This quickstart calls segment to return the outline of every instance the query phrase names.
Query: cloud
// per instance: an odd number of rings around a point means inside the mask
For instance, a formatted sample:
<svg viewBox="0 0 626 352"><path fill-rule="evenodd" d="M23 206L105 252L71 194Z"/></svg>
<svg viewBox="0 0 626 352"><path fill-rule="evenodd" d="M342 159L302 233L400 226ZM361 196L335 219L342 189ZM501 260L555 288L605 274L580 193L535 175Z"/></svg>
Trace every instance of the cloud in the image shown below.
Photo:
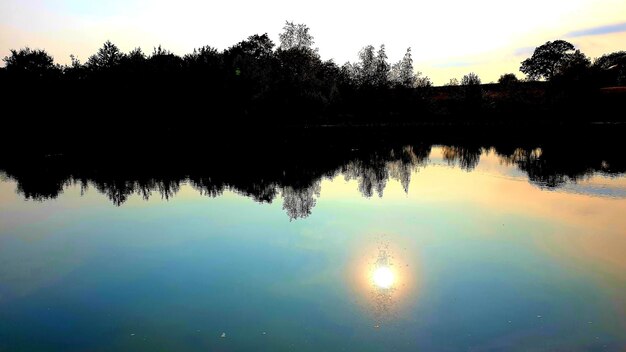
<svg viewBox="0 0 626 352"><path fill-rule="evenodd" d="M514 51L514 55L517 57L518 56L526 56L531 55L534 53L535 47L523 47L519 48Z"/></svg>
<svg viewBox="0 0 626 352"><path fill-rule="evenodd" d="M601 35L613 33L624 32L626 31L626 22L623 23L600 26L577 31L573 31L566 34L565 37L570 38L580 37L587 36Z"/></svg>

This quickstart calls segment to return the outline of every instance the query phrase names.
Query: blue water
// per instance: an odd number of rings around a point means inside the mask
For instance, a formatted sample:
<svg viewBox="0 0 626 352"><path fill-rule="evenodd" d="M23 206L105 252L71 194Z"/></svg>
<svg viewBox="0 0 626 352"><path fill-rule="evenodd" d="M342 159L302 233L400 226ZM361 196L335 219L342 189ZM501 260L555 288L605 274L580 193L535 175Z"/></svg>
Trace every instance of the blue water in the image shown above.
<svg viewBox="0 0 626 352"><path fill-rule="evenodd" d="M215 198L201 195L185 183L177 196L168 200L155 196L146 201L135 195L119 207L92 188L81 194L80 186L68 185L57 199L42 201L25 200L16 190L16 181L6 178L0 182L0 351L462 351L620 351L626 348L626 258L625 199L619 196L625 180L598 176L585 181L590 185L604 185L602 194L584 193L585 183L548 191L529 183L510 169L485 157L473 172L435 163L413 171L408 193L398 181L389 180L382 196L364 197L358 192L358 182L339 175L322 180L311 216L293 220L284 212L282 199L262 204L230 190ZM377 258L385 255L393 272L391 287L381 287L375 275ZM570 192L575 186L584 191Z"/></svg>

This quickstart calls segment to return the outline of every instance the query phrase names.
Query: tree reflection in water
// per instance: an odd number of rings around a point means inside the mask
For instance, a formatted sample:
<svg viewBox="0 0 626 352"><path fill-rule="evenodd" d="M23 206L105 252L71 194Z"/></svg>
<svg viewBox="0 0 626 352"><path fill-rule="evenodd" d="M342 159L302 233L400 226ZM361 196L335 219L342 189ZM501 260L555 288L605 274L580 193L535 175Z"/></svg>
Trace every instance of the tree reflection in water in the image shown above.
<svg viewBox="0 0 626 352"><path fill-rule="evenodd" d="M435 149L445 163L469 171L475 169L486 154L495 155L501 165L513 167L526 174L530 182L542 188L555 188L578 181L596 173L607 175L619 175L626 172L626 161L617 142L571 143L542 143L528 144L496 143L490 144L462 143L437 145L428 143L374 143L366 141L359 144L334 145L312 144L299 149L284 146L264 147L251 156L251 147L220 150L206 155L204 150L186 154L176 151L139 155L133 154L105 155L86 155L79 152L58 155L20 156L10 157L0 155L0 171L17 183L17 192L27 199L44 200L58 197L67 186L79 185L83 193L91 187L103 194L117 206L124 204L131 195L138 195L147 200L155 193L168 200L177 194L183 184L189 184L203 195L217 197L227 190L249 197L258 202L271 203L281 194L283 200L283 207L290 220L305 218L311 215L320 195L322 180L342 175L346 181L356 180L359 192L365 197L382 196L389 180L397 180L408 193L412 174L418 170L431 164L431 158Z"/></svg>

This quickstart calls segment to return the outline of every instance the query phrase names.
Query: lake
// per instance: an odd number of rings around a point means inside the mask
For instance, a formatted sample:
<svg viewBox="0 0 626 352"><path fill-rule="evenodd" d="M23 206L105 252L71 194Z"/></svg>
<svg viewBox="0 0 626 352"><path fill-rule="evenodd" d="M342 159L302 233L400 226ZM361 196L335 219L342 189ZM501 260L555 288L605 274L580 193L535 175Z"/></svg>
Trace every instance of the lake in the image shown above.
<svg viewBox="0 0 626 352"><path fill-rule="evenodd" d="M626 182L623 151L602 149L571 155L572 147L538 146L509 147L411 144L382 148L345 148L343 154L331 153L314 163L285 164L286 157L257 172L241 172L245 167L253 169L259 154L241 157L238 167L197 168L210 162L196 159L190 168L115 168L113 161L77 166L63 155L48 154L37 167L0 164L0 351L462 351L623 351L626 347Z"/></svg>

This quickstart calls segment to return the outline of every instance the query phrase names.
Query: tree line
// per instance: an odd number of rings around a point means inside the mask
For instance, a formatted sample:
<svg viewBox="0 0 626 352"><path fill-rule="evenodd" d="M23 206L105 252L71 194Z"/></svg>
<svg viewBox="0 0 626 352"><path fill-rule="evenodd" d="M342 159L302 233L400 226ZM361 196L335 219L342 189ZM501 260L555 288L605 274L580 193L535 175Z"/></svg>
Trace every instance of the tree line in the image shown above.
<svg viewBox="0 0 626 352"><path fill-rule="evenodd" d="M564 39L548 42L536 48L532 56L521 63L520 71L527 75L528 79L519 81L513 72L501 75L498 84L484 85L476 73L468 73L460 81L453 79L444 87L434 87L428 77L414 69L411 47L397 63L390 63L384 47L365 46L358 54L358 60L338 66L333 60L322 60L314 46L314 38L306 25L286 21L278 46L265 34L256 34L222 51L209 46L203 46L184 56L179 56L159 46L148 55L138 48L125 53L109 40L83 63L72 55L70 65L55 64L53 59L45 50L25 48L12 51L4 60L6 66L0 70L0 79L9 90L7 102L42 101L48 110L56 108L74 121L80 120L75 110L93 111L93 105L120 112L123 108L142 125L146 122L139 115L152 114L183 114L193 123L209 120L213 123L227 120L251 124L275 122L285 124L416 121L444 117L461 118L465 115L499 116L508 113L527 114L538 112L549 114L575 108L572 103L584 101L589 110L603 104L595 91L598 87L626 85L626 50L604 55L592 61ZM69 97L76 109L59 106L59 101ZM46 110L39 110L33 115L47 115Z"/></svg>

